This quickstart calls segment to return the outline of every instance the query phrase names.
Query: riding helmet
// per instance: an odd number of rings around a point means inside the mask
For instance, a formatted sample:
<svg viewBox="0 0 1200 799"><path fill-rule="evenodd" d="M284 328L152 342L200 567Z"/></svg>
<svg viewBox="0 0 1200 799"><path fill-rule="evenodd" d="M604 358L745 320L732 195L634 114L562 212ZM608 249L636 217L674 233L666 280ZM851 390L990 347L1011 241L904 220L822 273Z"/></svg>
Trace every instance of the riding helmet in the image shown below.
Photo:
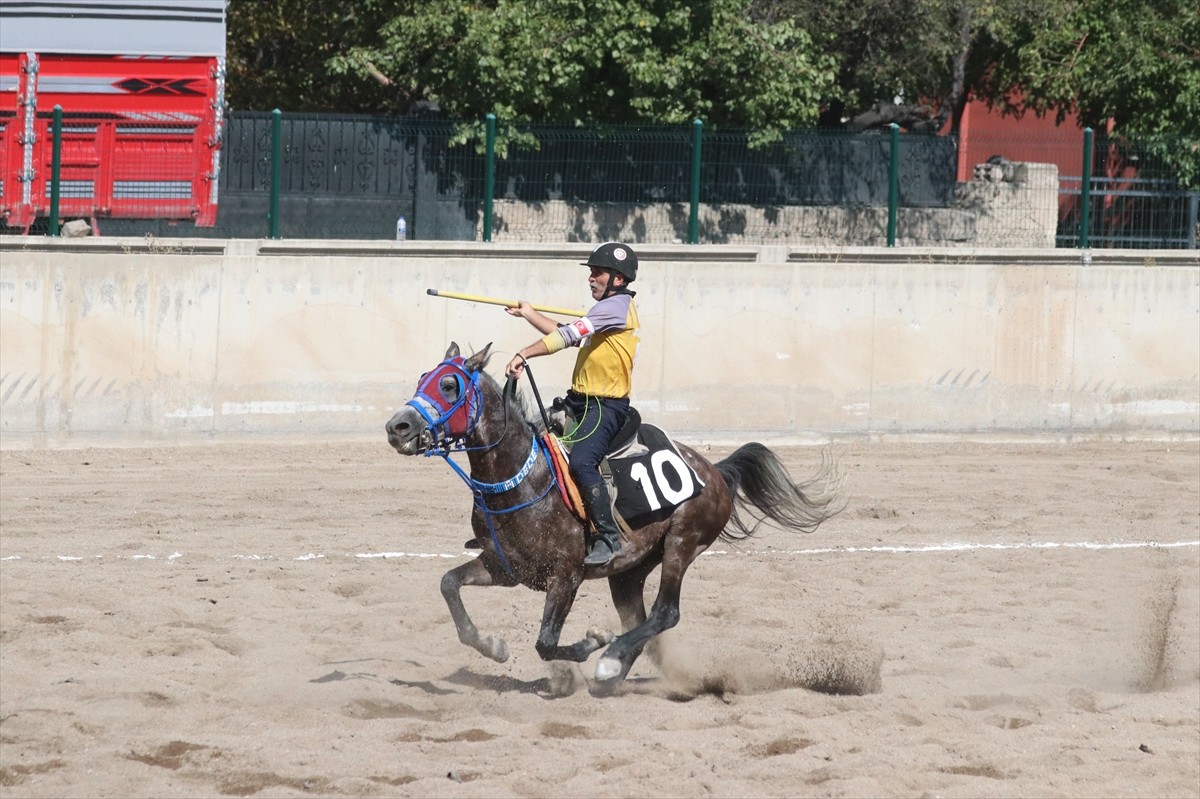
<svg viewBox="0 0 1200 799"><path fill-rule="evenodd" d="M623 275L628 283L633 282L636 278L638 266L638 259L631 247L619 242L609 242L600 245L594 249L586 261L581 264L586 266L606 269Z"/></svg>

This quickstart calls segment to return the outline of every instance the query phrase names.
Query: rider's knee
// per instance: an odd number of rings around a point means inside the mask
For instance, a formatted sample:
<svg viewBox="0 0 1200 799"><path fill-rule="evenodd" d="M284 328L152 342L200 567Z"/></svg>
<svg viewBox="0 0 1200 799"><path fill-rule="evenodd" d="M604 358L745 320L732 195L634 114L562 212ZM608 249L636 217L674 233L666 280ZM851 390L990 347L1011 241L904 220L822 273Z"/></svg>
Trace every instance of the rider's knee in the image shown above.
<svg viewBox="0 0 1200 799"><path fill-rule="evenodd" d="M599 467L602 457L597 456L589 453L581 453L571 452L568 461L568 466L572 473L579 474L594 472L598 473Z"/></svg>
<svg viewBox="0 0 1200 799"><path fill-rule="evenodd" d="M594 467L589 469L577 469L571 468L571 473L577 485L580 489L586 489L593 485L602 482L603 478L601 476L598 468Z"/></svg>

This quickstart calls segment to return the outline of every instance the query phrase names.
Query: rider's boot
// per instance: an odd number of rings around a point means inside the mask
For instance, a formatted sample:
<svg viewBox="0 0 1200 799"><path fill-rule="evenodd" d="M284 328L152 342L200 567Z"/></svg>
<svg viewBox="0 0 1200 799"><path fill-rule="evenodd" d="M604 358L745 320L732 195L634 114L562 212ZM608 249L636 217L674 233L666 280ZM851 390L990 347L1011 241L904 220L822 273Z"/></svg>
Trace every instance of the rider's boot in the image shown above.
<svg viewBox="0 0 1200 799"><path fill-rule="evenodd" d="M611 501L605 483L602 481L586 488L584 492L589 514L595 525L597 534L590 551L583 563L588 566L602 566L610 562L621 549L619 530L613 516Z"/></svg>

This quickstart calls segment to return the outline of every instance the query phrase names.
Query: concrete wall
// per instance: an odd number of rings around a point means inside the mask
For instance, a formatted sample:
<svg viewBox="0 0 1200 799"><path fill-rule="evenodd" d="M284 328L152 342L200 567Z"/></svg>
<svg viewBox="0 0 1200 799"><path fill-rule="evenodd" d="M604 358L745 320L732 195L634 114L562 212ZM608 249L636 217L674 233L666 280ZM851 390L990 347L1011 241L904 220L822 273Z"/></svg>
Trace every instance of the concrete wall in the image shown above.
<svg viewBox="0 0 1200 799"><path fill-rule="evenodd" d="M860 435L946 435L1189 437L1200 435L1200 256L1195 252L1097 252L1085 267L1078 251L950 250L643 245L638 300L644 329L633 398L645 417L687 440L822 439ZM590 245L125 240L10 238L0 239L0 445L7 447L206 441L260 436L310 438L380 436L384 421L410 397L418 376L438 362L452 339L468 350L494 341L493 373L499 374L507 355L535 338L533 329L494 306L426 296L429 287L580 308L589 303L582 261ZM546 399L564 390L574 356L569 353L533 361L534 374Z"/></svg>

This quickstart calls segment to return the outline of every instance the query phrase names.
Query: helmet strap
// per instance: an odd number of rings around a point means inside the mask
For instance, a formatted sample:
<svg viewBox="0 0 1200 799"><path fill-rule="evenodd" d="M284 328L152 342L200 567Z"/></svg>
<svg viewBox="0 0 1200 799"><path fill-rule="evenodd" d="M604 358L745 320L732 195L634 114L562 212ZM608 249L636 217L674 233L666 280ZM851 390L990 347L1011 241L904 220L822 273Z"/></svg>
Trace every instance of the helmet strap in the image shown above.
<svg viewBox="0 0 1200 799"><path fill-rule="evenodd" d="M606 299L611 296L619 294L628 294L633 297L634 292L629 289L627 279L624 275L621 275L622 279L626 282L619 286L614 285L613 281L614 277L620 273L613 269L606 269L610 277L604 293L602 295L601 300Z"/></svg>
<svg viewBox="0 0 1200 799"><path fill-rule="evenodd" d="M603 300L613 295L613 294L617 287L613 286L613 282L616 272L610 269L611 270L607 270L609 275L609 280L607 281L605 290L600 299Z"/></svg>

